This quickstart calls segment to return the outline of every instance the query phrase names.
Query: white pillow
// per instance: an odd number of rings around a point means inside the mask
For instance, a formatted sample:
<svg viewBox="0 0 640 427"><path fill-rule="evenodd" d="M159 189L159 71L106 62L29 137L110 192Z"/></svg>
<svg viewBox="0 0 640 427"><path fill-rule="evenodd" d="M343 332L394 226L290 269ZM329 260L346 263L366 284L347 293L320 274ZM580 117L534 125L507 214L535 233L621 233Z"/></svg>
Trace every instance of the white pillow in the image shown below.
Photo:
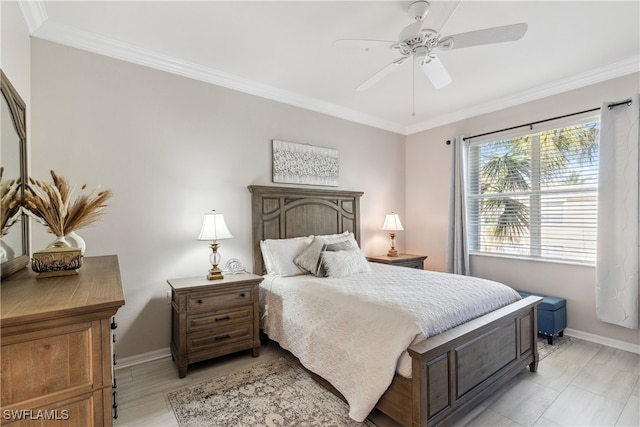
<svg viewBox="0 0 640 427"><path fill-rule="evenodd" d="M269 250L267 246L264 241L260 241L260 247L262 255L264 265L265 269L268 274L273 274L275 270L274 268L273 261L270 255Z"/></svg>
<svg viewBox="0 0 640 427"><path fill-rule="evenodd" d="M371 268L363 252L358 249L351 249L353 250L329 251L322 251L322 263L327 273L327 277L331 277L338 278L371 271Z"/></svg>
<svg viewBox="0 0 640 427"><path fill-rule="evenodd" d="M313 236L302 237L285 239L267 239L261 242L261 249L263 253L263 258L268 273L278 274L284 276L293 276L308 273L294 264L293 259L312 241ZM271 271L268 270L271 266Z"/></svg>

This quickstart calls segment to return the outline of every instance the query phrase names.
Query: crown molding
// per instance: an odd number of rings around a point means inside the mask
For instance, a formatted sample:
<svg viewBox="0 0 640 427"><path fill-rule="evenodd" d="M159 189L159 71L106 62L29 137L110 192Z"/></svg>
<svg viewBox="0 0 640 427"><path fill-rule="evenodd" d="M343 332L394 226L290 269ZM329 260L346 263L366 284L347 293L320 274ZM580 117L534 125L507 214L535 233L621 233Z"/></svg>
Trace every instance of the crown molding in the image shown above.
<svg viewBox="0 0 640 427"><path fill-rule="evenodd" d="M48 18L44 2L40 0L31 1L21 0L17 2L30 33L32 34L46 22Z"/></svg>
<svg viewBox="0 0 640 427"><path fill-rule="evenodd" d="M450 114L440 116L405 128L405 135L409 135L459 121L522 104L583 87L620 77L634 73L640 72L640 55L613 64L573 76L506 97L482 104Z"/></svg>
<svg viewBox="0 0 640 427"><path fill-rule="evenodd" d="M246 79L136 46L48 20L44 2L40 0L31 1L19 0L19 5L32 36L87 51L220 86L268 99L402 135L409 135L452 123L525 103L640 71L640 57L636 56L616 63L479 105L436 117L408 126L366 114L331 103Z"/></svg>
<svg viewBox="0 0 640 427"><path fill-rule="evenodd" d="M117 59L129 62L235 90L276 101L354 122L400 134L404 133L404 126L394 122L388 121L353 110L338 105L246 79L153 51L52 21L46 21L31 36Z"/></svg>

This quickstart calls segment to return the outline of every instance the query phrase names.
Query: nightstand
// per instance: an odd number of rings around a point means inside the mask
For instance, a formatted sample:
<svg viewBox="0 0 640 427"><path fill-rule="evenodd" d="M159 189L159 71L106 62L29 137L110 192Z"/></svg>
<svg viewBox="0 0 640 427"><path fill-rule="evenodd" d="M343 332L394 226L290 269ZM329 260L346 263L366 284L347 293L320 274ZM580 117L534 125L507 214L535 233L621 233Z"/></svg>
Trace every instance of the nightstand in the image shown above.
<svg viewBox="0 0 640 427"><path fill-rule="evenodd" d="M427 257L422 255L404 254L399 254L399 257L390 257L386 255L374 256L370 256L366 257L368 261L373 262L412 268L423 269L423 265L424 261Z"/></svg>
<svg viewBox="0 0 640 427"><path fill-rule="evenodd" d="M251 349L253 357L258 357L260 348L259 331L259 293L258 286L264 278L253 274L229 274L220 280L208 280L204 277L167 280L172 289L172 335L171 348L172 356L178 368L179 378L186 377L188 365L197 362L243 350Z"/></svg>

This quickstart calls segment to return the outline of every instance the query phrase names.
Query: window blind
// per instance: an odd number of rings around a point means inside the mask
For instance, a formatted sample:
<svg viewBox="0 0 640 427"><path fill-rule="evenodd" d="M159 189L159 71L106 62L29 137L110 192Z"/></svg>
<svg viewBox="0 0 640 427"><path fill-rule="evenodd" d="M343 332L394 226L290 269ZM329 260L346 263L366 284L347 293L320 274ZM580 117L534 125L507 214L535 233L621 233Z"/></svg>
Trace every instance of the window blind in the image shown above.
<svg viewBox="0 0 640 427"><path fill-rule="evenodd" d="M469 147L468 166L467 216L470 252L594 264L596 252L597 194L598 172L599 121L594 117L535 130L528 130L471 142Z"/></svg>

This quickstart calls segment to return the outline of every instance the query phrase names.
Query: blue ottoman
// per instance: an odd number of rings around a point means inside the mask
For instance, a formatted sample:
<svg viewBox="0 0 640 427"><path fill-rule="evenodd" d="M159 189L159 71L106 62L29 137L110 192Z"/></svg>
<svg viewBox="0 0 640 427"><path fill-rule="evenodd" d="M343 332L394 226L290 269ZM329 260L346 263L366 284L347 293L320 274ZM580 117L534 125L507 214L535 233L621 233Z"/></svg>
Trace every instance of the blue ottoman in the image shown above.
<svg viewBox="0 0 640 427"><path fill-rule="evenodd" d="M553 345L553 335L563 336L564 329L566 328L566 299L552 296L538 295L520 291L518 291L523 298L532 295L541 296L543 299L538 306L537 311L537 316L538 332L546 335L547 337L548 344Z"/></svg>

